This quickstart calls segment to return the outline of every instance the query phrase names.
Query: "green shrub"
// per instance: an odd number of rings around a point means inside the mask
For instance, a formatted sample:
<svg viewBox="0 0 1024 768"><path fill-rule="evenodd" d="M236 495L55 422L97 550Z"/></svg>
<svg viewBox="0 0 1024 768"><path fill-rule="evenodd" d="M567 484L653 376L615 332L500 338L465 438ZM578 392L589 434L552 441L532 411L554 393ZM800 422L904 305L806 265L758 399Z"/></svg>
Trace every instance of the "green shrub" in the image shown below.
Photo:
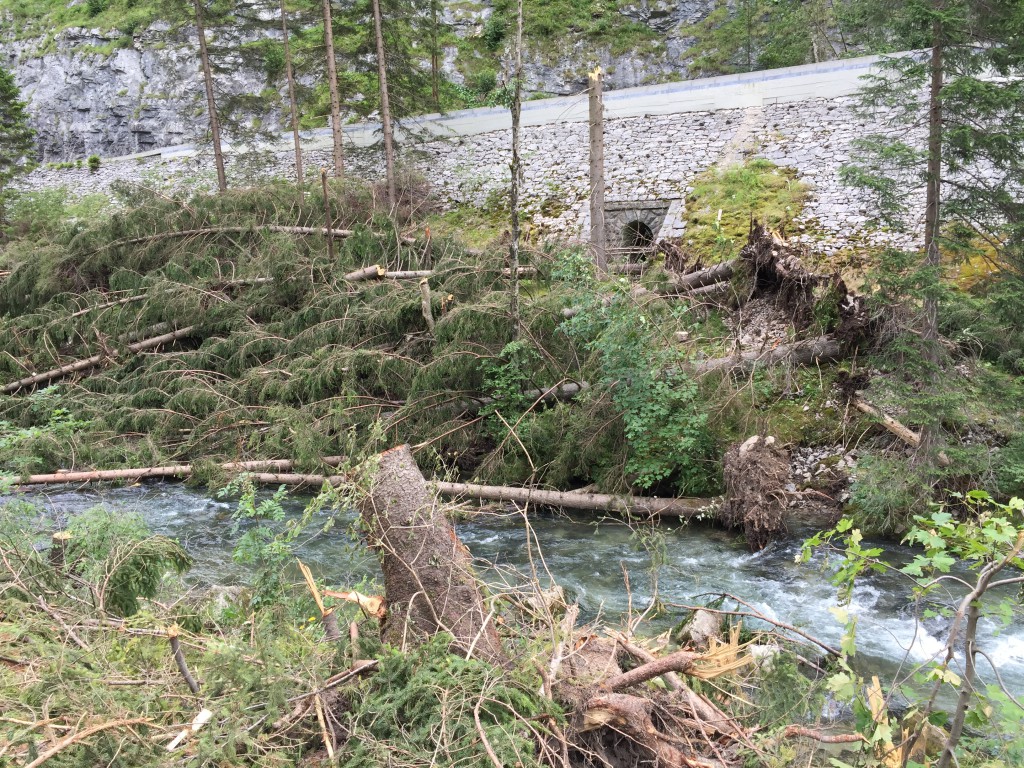
<svg viewBox="0 0 1024 768"><path fill-rule="evenodd" d="M88 159L87 163L90 172L95 173L100 169L101 162L101 158L97 155L91 155Z"/></svg>

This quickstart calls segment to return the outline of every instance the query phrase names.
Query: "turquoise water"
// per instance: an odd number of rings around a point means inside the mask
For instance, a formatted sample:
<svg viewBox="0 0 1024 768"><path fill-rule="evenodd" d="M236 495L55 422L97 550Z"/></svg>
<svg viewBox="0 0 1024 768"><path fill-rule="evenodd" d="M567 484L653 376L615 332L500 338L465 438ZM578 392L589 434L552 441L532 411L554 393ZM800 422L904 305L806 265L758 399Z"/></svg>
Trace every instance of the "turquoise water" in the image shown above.
<svg viewBox="0 0 1024 768"><path fill-rule="evenodd" d="M645 609L653 594L652 555L638 536L618 520L585 515L568 516L541 513L530 515L531 536L521 515L481 515L458 525L459 536L483 565L482 572L489 581L521 583L535 573L545 582L550 574L580 606L583 619L603 618L618 623L630 607L623 576L628 573L634 613ZM712 528L659 526L657 587L660 598L669 605L701 602L709 594L729 592L755 605L764 615L799 627L825 642L837 645L843 628L829 609L836 607L835 591L820 560L805 565L794 562L800 539L779 543L759 553L750 553L734 535ZM234 504L179 484L157 483L129 488L77 490L30 496L56 517L66 518L98 504L139 512L155 532L178 538L197 561L188 578L197 584L243 584L249 573L232 560ZM917 622L909 578L896 574L873 574L863 577L848 608L858 616L858 647L862 662L893 674L905 670L942 652L946 626L943 621ZM318 524L300 545L300 554L321 582L347 588L379 573L375 558L347 532L355 515L343 512L332 530L320 534ZM1000 631L992 622L984 623L982 647L998 667L1003 680L1016 694L1024 694L1024 624L1018 623ZM908 549L885 544L886 558L898 563L911 557ZM663 630L678 621L680 613L671 609L652 626ZM300 513L304 499L289 500L289 511ZM993 675L981 659L981 674L990 681Z"/></svg>

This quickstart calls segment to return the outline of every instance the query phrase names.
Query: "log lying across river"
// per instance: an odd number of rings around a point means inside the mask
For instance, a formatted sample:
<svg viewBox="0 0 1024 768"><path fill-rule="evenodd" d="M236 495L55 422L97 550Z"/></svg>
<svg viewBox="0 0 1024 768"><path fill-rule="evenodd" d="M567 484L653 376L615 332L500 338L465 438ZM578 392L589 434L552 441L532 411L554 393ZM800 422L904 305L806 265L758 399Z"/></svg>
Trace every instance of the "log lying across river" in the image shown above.
<svg viewBox="0 0 1024 768"><path fill-rule="evenodd" d="M525 504L653 517L688 519L701 517L714 518L718 498L688 498L652 497L559 491L509 486L495 486L437 481L431 484L439 495L450 498ZM135 482L146 479L181 479L190 476L194 468L189 463L156 467L113 470L69 471L15 478L12 483L14 487L120 481ZM254 482L270 485L310 486L339 485L347 481L344 475L307 474L288 472L295 464L288 460L227 462L217 466L226 472L247 472ZM343 463L343 457L325 457L321 462L331 467Z"/></svg>

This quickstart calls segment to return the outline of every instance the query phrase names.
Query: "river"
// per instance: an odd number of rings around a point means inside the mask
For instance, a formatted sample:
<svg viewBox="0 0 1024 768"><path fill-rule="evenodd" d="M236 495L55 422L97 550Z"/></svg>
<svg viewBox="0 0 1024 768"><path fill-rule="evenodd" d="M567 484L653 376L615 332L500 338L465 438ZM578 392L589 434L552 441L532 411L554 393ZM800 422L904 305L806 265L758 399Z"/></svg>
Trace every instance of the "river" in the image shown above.
<svg viewBox="0 0 1024 768"><path fill-rule="evenodd" d="M619 621L630 607L623 574L628 572L634 611L647 605L652 595L652 554L644 539L619 521L584 515L565 516L543 513L530 516L531 538L521 516L482 515L458 525L459 535L475 556L485 563L484 577L515 581L520 575L547 570L581 606L582 617ZM766 616L798 627L829 644L838 645L843 628L831 611L838 603L821 555L805 565L795 562L800 539L774 545L759 553L750 553L733 534L693 524L683 527L658 526L655 549L658 553L657 588L662 601L669 604L700 602L709 594L728 592L748 601ZM139 512L154 532L177 538L196 560L187 580L200 584L236 584L245 582L248 572L232 560L234 503L179 484L158 483L126 488L98 488L28 496L62 519L99 504ZM916 621L910 579L896 573L864 575L848 607L858 618L858 654L862 667L890 674L901 673L941 652L947 623L942 620ZM355 516L343 512L332 530L320 534L318 525L300 545L300 553L321 582L350 588L379 574L375 560L347 531ZM981 646L998 668L1005 685L1017 696L1024 694L1024 622L1019 619L1004 629L984 619ZM907 548L881 542L887 560L901 564L913 556ZM665 630L678 621L681 612L670 610L655 620L651 628ZM299 514L306 500L295 497L286 502L290 513ZM979 669L985 681L993 681L991 670L982 658Z"/></svg>

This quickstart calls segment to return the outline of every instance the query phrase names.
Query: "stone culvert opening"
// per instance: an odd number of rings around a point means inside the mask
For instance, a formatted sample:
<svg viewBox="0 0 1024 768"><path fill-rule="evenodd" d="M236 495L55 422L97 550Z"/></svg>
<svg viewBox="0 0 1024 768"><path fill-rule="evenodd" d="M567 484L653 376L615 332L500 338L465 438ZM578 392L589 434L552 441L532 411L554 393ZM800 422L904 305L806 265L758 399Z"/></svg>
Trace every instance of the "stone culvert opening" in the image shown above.
<svg viewBox="0 0 1024 768"><path fill-rule="evenodd" d="M632 220L625 225L622 231L622 246L626 248L635 249L647 249L653 246L654 242L654 233L648 224L640 220Z"/></svg>

